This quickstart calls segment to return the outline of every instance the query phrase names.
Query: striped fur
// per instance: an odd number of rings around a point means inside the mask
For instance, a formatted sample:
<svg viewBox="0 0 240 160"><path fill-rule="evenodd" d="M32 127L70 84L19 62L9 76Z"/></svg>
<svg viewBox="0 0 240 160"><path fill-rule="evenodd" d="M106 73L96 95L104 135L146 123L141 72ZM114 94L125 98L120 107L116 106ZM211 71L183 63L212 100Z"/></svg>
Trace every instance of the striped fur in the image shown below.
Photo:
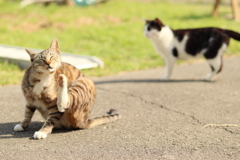
<svg viewBox="0 0 240 160"><path fill-rule="evenodd" d="M117 113L111 112L106 116L92 119L88 119L93 106L96 94L94 83L89 79L84 76L82 72L73 66L67 63L61 62L61 60L58 42L55 38L51 43L50 48L39 53L35 53L26 49L32 63L30 67L26 71L22 81L22 90L26 101L25 116L22 122L14 127L14 131L23 131L28 128L35 111L38 110L46 120L41 129L33 135L33 139L41 139L46 138L49 133L51 133L53 128L83 129L91 128L95 126L112 122L117 120L122 117Z"/></svg>

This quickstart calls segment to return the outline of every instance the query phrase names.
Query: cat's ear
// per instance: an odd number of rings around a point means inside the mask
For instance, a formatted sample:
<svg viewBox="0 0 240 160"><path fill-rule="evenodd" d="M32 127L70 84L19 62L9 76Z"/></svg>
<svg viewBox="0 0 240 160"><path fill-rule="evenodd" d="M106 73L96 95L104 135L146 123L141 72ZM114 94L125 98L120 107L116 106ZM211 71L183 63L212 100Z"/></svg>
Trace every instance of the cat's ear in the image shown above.
<svg viewBox="0 0 240 160"><path fill-rule="evenodd" d="M161 25L163 25L163 23L161 22L162 21L157 18L155 18L155 22L156 22Z"/></svg>
<svg viewBox="0 0 240 160"><path fill-rule="evenodd" d="M160 23L162 22L157 18L155 18L155 22Z"/></svg>
<svg viewBox="0 0 240 160"><path fill-rule="evenodd" d="M36 53L27 49L25 49L27 53L28 53L30 57L30 61L33 62L35 55L39 54L37 53Z"/></svg>
<svg viewBox="0 0 240 160"><path fill-rule="evenodd" d="M57 39L53 39L52 43L51 41L50 49L51 49L57 52L58 53L60 53L58 40Z"/></svg>
<svg viewBox="0 0 240 160"><path fill-rule="evenodd" d="M158 24L159 24L160 27L163 27L164 25L161 20L160 20L157 18L156 17L154 21Z"/></svg>

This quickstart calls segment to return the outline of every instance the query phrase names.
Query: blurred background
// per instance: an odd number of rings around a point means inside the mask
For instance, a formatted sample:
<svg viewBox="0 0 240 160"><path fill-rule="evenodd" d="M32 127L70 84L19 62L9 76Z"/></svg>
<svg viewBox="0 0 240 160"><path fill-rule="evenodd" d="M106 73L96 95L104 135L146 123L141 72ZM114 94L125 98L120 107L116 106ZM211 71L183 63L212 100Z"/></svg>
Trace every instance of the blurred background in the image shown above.
<svg viewBox="0 0 240 160"><path fill-rule="evenodd" d="M101 76L122 73L122 72L138 70L163 66L163 60L155 51L150 41L143 35L144 19L152 19L157 17L162 20L164 24L169 25L172 29L204 27L211 26L230 29L240 32L239 22L234 19L230 0L222 0L218 8L218 13L215 17L211 16L215 1L213 0L103 0L77 0L73 1L69 0L64 1L58 0L57 1L51 0L47 1L39 0L39 2L28 0L29 1L11 0L0 0L0 44L32 48L44 49L48 48L53 38L58 38L61 51L75 54L95 56L101 59L105 64L105 68L96 68L83 70L84 74L89 77ZM20 69L17 65L0 59L0 86L12 84L20 84L25 70ZM240 43L232 40L225 56L239 55L240 51Z"/></svg>

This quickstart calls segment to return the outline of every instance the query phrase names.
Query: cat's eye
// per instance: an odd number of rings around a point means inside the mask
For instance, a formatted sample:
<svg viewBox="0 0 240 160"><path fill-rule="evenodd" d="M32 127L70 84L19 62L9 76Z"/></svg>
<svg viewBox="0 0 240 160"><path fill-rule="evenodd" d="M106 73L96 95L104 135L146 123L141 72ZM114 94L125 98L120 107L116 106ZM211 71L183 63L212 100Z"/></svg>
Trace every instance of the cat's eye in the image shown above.
<svg viewBox="0 0 240 160"><path fill-rule="evenodd" d="M151 29L150 25L149 27L148 25L147 30L150 31Z"/></svg>
<svg viewBox="0 0 240 160"><path fill-rule="evenodd" d="M48 65L48 64L44 59L40 59L44 64Z"/></svg>

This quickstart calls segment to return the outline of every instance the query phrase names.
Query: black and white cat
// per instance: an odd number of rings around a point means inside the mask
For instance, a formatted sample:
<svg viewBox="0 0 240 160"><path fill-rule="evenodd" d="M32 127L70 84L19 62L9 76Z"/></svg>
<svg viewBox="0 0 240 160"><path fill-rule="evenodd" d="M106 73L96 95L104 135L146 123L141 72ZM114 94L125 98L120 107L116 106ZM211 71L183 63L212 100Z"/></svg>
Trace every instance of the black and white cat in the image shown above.
<svg viewBox="0 0 240 160"><path fill-rule="evenodd" d="M161 55L162 55L166 65L166 69L167 73L160 79L169 79L172 73L173 67L176 59L187 59L201 56L205 57L209 64L211 68L211 72L203 79L207 80L211 80L214 75L218 73L222 70L223 63L222 58L223 53L225 52L229 44L230 38L240 41L240 34L234 31L217 28L212 27L212 28L183 29L176 30L172 30L169 26L165 25L157 18L154 20L146 20L146 24L144 28L144 32L145 36L149 38L152 42L156 51Z"/></svg>

